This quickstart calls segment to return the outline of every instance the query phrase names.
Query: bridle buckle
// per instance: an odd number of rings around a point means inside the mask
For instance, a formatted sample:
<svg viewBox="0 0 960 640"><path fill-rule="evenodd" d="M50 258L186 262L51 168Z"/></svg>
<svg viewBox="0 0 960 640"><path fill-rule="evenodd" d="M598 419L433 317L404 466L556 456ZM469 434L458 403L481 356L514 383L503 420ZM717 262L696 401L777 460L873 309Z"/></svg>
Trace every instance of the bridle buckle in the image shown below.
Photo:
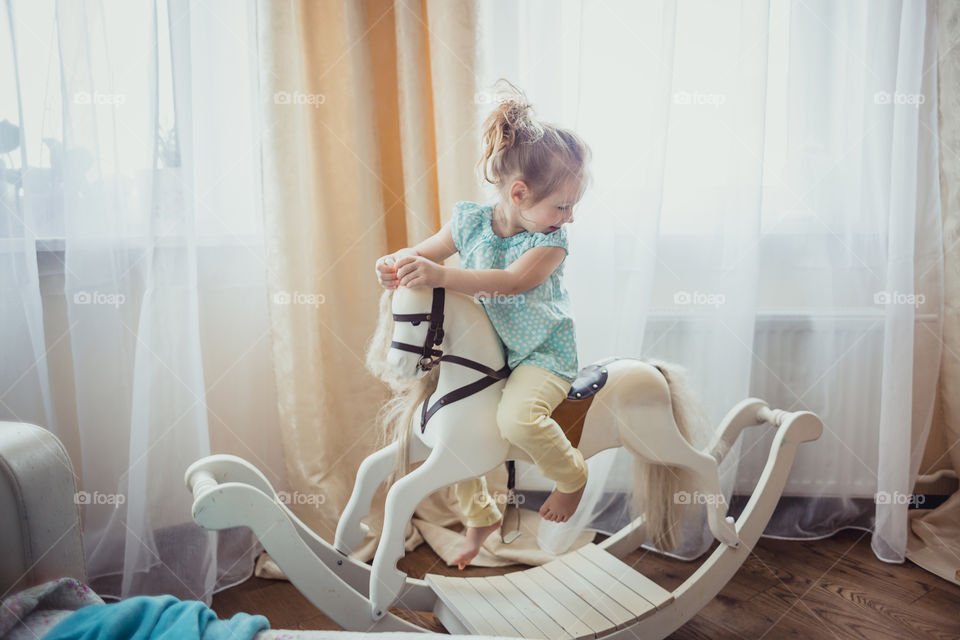
<svg viewBox="0 0 960 640"><path fill-rule="evenodd" d="M426 372L431 370L435 366L440 363L442 356L433 355L431 356L422 356L419 358L417 368L422 371Z"/></svg>
<svg viewBox="0 0 960 640"><path fill-rule="evenodd" d="M434 288L432 307L430 313L412 314L393 314L393 320L409 322L414 326L418 326L421 322L426 321L430 323L422 346L412 345L395 341L391 343L391 347L420 354L417 366L418 371L429 371L443 359L443 351L433 348L442 343L444 336L443 324L444 318L443 311L446 291L442 288Z"/></svg>

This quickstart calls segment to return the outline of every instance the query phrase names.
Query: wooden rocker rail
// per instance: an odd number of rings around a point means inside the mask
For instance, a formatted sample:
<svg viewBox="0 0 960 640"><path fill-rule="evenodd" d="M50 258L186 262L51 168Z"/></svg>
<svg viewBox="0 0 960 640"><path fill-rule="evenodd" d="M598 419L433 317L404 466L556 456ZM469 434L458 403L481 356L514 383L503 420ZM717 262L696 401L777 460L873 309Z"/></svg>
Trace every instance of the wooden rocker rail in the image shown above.
<svg viewBox="0 0 960 640"><path fill-rule="evenodd" d="M813 413L772 410L761 400L750 398L738 404L726 415L707 450L720 462L744 428L766 423L777 427L765 467L754 491L735 525L741 541L737 548L721 543L693 574L671 593L618 560L645 543L642 517L596 546L591 544L533 569L488 578L457 578L428 574L425 581L407 578L394 607L433 612L451 633L540 638L607 638L619 640L666 637L696 615L727 584L751 552L775 509L800 444L817 439L822 433L822 421ZM368 594L371 566L345 556L307 527L281 500L261 472L240 457L213 454L192 464L185 474L185 483L194 496L193 518L201 526L210 529L249 526L289 579L314 605L347 631L427 631L389 612L378 621L371 618Z"/></svg>
<svg viewBox="0 0 960 640"><path fill-rule="evenodd" d="M420 627L389 613L379 620L370 619L368 593L370 578L370 566L341 554L304 524L280 499L264 475L246 460L232 455L218 454L199 459L187 469L185 476L187 486L194 494L193 519L203 528L213 530L242 526L250 528L289 580L316 607L346 630L383 632L390 631L426 631ZM437 597L424 581L408 578L397 600L398 607L429 612L433 607Z"/></svg>

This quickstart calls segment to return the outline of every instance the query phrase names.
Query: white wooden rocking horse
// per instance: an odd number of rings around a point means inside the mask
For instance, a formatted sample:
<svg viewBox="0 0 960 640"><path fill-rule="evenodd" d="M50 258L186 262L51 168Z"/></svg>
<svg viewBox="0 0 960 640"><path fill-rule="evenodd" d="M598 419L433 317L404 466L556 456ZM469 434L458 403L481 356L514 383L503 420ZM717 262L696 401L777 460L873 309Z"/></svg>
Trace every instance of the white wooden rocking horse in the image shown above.
<svg viewBox="0 0 960 640"><path fill-rule="evenodd" d="M398 288L392 296L392 338L387 363L403 376L421 376L443 361L436 389L393 443L369 456L360 466L354 491L340 519L333 546L312 532L281 502L265 477L247 462L233 456L215 455L199 460L186 471L185 482L194 495L193 519L207 529L249 525L288 578L319 608L348 631L423 630L388 611L393 606L434 612L450 632L543 638L620 637L663 638L694 616L729 581L756 543L780 496L798 444L818 438L823 425L815 413L772 410L761 399L746 399L730 411L703 452L690 446L691 413L667 363L650 364L631 358L610 358L582 369L566 400L552 414L586 458L611 447L623 446L637 457L637 469L644 473L644 504L655 508L597 546L592 544L528 571L487 578L454 578L428 575L425 581L411 579L395 567L403 553L404 531L417 505L432 492L466 479L483 475L507 460L531 460L523 451L502 439L496 425L496 407L507 374L502 347L482 307L472 297L438 288ZM649 540L669 541L677 478L671 467L689 470L701 493L714 497L707 502L709 529L722 543L692 576L671 594L618 560ZM765 423L779 426L765 470L737 523L727 516L716 470L743 428ZM372 568L347 556L366 537L365 517L376 489L401 463L424 461L418 468L399 478L387 493L383 530Z"/></svg>

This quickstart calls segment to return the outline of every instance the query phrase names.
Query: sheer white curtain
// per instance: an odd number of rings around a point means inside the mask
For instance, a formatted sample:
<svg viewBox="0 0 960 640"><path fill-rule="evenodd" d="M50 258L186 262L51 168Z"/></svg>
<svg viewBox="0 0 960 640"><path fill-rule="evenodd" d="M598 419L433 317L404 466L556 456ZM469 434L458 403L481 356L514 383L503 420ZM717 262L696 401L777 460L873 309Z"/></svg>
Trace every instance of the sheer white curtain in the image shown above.
<svg viewBox="0 0 960 640"><path fill-rule="evenodd" d="M873 531L872 547L880 559L899 563L904 557L908 504L931 420L940 351L942 275L937 157L935 8L932 3L747 0L737 2L573 0L565 2L483 3L480 42L486 60L477 100L479 116L490 107L482 90L504 75L525 89L543 119L576 128L593 148L595 181L574 218L567 275L576 314L581 365L612 355L664 359L685 365L714 427L733 404L753 394L784 410L814 410L826 422L823 437L801 449L782 500L765 535L794 538L825 537L846 526ZM590 481L580 514L566 524L541 523L540 545L561 552L585 525L610 533L627 523L622 493L629 483L629 455L618 449L590 460ZM749 429L721 466L723 488L735 514L756 485L773 433ZM686 525L678 557L695 558L712 543L702 507ZM537 485L536 468L522 465L520 485Z"/></svg>
<svg viewBox="0 0 960 640"><path fill-rule="evenodd" d="M255 410L230 425L208 402L228 374L236 397L250 381L233 379L238 364L248 352L265 349L266 302L259 202L258 101L255 56L255 11L252 2L165 0L126 2L7 2L2 19L0 117L9 121L20 145L12 152L4 146L2 283L3 419L32 421L55 430L66 414L76 433L60 429L79 474L87 568L93 588L108 598L160 592L209 602L213 591L250 576L257 543L247 529L208 533L192 523L191 498L182 483L185 468L211 451L216 429L230 433L240 453L264 466L257 431L270 427ZM42 255L62 256L62 290L42 305L37 273L37 239ZM68 364L72 388L57 388L48 372L48 353L61 343L69 345ZM65 306L65 327L56 327L56 305ZM247 400L234 398L241 415Z"/></svg>
<svg viewBox="0 0 960 640"><path fill-rule="evenodd" d="M13 32L4 21L0 26L0 97L3 107L0 117L0 234L0 338L4 342L0 361L0 415L7 419L21 420L47 426L55 434L60 435L55 419L49 385L46 359L42 357L45 352L42 305L40 293L35 230L23 219L27 216L23 195L24 177L21 170L31 159L19 123L23 119L24 102L17 88L20 81L17 71L17 59L11 43Z"/></svg>

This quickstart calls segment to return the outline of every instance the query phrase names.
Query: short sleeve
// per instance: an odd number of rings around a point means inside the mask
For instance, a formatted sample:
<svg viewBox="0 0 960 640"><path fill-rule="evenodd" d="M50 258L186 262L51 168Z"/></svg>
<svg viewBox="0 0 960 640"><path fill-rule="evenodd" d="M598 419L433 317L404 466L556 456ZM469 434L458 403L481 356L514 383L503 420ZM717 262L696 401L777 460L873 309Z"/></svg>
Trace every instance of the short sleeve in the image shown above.
<svg viewBox="0 0 960 640"><path fill-rule="evenodd" d="M476 234L479 229L480 217L482 214L477 204L470 202L463 201L455 203L451 220L451 231L454 243L458 251L462 253L465 247L470 246L470 239Z"/></svg>
<svg viewBox="0 0 960 640"><path fill-rule="evenodd" d="M552 233L534 233L531 247L542 246L556 246L564 248L569 254L567 231L566 226L562 226Z"/></svg>

